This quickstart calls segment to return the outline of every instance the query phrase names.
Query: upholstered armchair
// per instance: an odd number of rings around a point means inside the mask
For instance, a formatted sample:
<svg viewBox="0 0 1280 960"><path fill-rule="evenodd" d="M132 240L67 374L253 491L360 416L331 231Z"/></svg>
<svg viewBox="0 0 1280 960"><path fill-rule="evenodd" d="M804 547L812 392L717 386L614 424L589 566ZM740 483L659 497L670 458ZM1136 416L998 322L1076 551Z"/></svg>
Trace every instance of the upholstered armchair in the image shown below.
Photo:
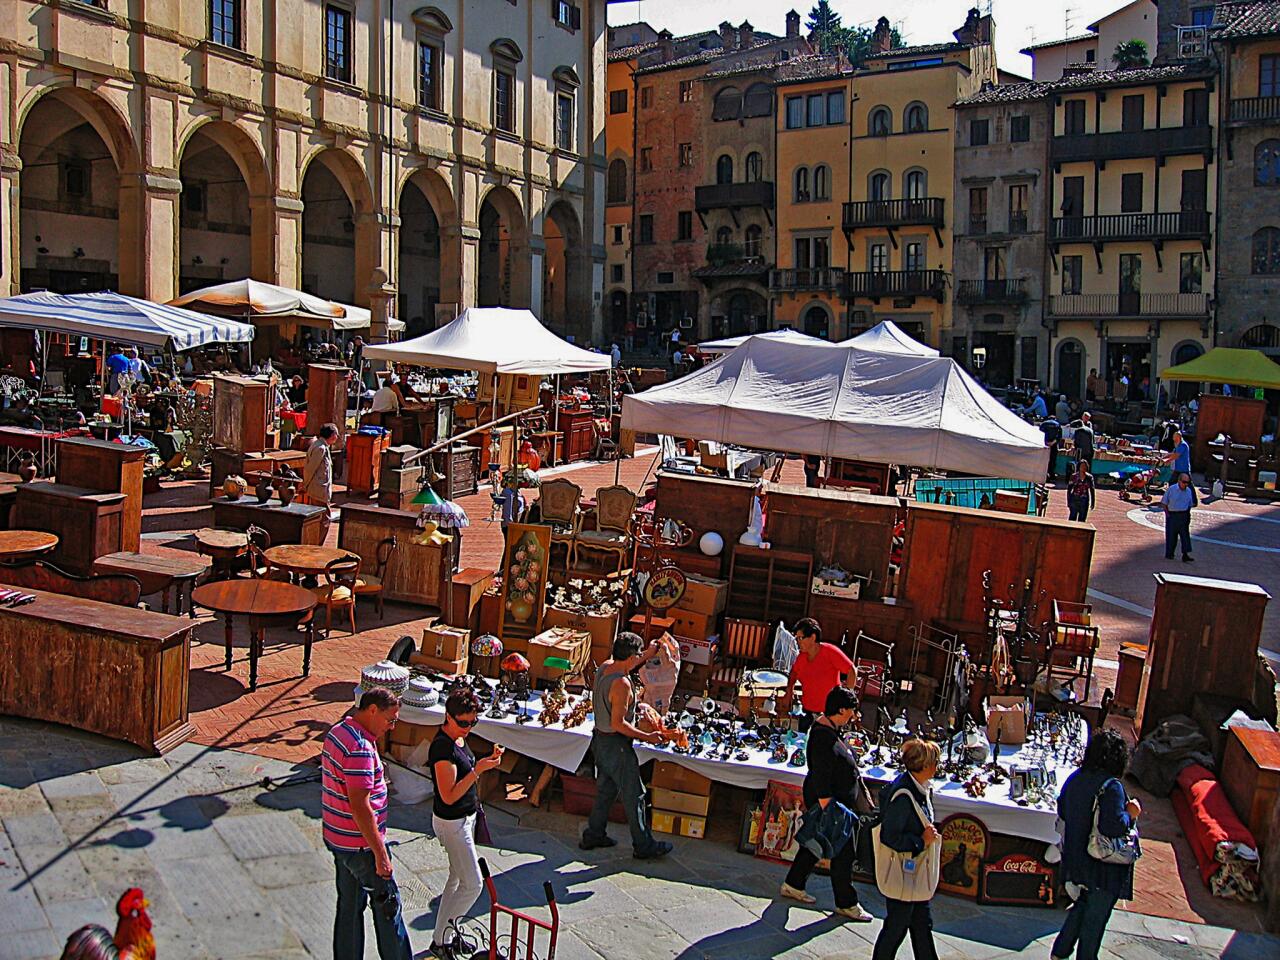
<svg viewBox="0 0 1280 960"><path fill-rule="evenodd" d="M540 487L539 499L541 522L551 528L551 554L557 545L565 547L565 564L567 569L573 559L575 541L580 532L581 516L579 506L582 496L582 489L566 479L558 478L543 482Z"/></svg>
<svg viewBox="0 0 1280 960"><path fill-rule="evenodd" d="M632 546L631 542L632 520L637 498L634 492L621 484L598 489L596 496L596 530L580 530L574 542L573 566L577 567L577 554L584 550L618 555L618 572L627 567Z"/></svg>

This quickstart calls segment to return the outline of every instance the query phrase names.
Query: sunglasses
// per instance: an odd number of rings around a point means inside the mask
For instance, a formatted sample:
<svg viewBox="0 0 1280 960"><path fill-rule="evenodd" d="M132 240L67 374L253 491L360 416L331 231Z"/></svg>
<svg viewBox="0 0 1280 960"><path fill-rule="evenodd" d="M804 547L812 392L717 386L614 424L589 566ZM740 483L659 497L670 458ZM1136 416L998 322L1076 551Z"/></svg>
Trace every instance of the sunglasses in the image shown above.
<svg viewBox="0 0 1280 960"><path fill-rule="evenodd" d="M460 717L452 717L453 722L460 727L469 729L475 726L478 721L478 717L473 717L469 719L465 719Z"/></svg>

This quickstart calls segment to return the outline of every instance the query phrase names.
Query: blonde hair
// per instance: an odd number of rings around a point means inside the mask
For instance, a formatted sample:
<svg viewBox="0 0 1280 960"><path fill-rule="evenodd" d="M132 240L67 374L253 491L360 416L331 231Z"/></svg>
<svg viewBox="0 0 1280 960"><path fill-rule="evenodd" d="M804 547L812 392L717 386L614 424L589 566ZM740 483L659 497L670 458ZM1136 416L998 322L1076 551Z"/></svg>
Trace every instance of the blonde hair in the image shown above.
<svg viewBox="0 0 1280 960"><path fill-rule="evenodd" d="M941 758L941 749L937 743L918 739L913 739L906 742L902 748L902 764L909 772L917 773L929 767L938 765Z"/></svg>

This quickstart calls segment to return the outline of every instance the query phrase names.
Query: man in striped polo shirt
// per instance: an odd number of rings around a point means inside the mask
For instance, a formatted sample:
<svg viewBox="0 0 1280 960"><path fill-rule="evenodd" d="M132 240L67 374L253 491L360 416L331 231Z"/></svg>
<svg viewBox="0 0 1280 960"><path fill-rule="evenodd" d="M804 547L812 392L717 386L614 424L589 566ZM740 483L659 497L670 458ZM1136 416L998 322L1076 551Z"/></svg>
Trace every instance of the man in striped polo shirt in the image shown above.
<svg viewBox="0 0 1280 960"><path fill-rule="evenodd" d="M370 897L373 901L373 917L380 960L412 960L412 950L402 915L399 895L384 837L388 789L377 747L378 740L398 722L399 699L388 690L378 688L362 693L358 709L331 728L322 749L322 818L324 842L334 857L336 869L337 907L333 941L333 960L364 960L364 911Z"/></svg>

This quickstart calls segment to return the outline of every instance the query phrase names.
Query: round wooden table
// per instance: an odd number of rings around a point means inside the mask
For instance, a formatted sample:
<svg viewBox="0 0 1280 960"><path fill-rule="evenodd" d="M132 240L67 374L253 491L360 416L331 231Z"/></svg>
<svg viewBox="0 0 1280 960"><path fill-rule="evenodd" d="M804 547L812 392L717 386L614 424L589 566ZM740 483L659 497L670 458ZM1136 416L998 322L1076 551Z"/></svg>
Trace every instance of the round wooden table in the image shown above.
<svg viewBox="0 0 1280 960"><path fill-rule="evenodd" d="M263 554L270 565L298 575L315 576L323 573L328 565L334 561L352 555L351 551L321 546L300 544L284 544L269 548Z"/></svg>
<svg viewBox="0 0 1280 960"><path fill-rule="evenodd" d="M224 577L233 576L232 563L248 550L249 540L247 533L239 530L220 528L201 528L194 533L199 554L211 556L215 575L219 574Z"/></svg>
<svg viewBox="0 0 1280 960"><path fill-rule="evenodd" d="M14 529L16 530L0 530L0 561L12 561L25 559L49 552L56 548L60 538L54 534L41 531Z"/></svg>
<svg viewBox="0 0 1280 960"><path fill-rule="evenodd" d="M184 595L187 601L189 616L195 617L191 596L196 580L210 568L202 557L183 557L159 556L127 551L123 551L96 558L93 567L94 573L109 574L127 574L140 580L142 596L161 593L161 611L168 614L170 592L174 594L174 614L181 614Z"/></svg>
<svg viewBox="0 0 1280 960"><path fill-rule="evenodd" d="M268 626L279 624L296 624L317 605L316 596L309 590L284 582L256 579L233 579L204 584L192 592L193 603L225 616L225 669L230 671L232 664L233 619L243 616L249 620L250 638L249 649L250 671L249 690L255 690L257 685L257 668L263 645L263 631ZM303 676L309 675L311 651L314 634L314 616L308 623L304 644Z"/></svg>

